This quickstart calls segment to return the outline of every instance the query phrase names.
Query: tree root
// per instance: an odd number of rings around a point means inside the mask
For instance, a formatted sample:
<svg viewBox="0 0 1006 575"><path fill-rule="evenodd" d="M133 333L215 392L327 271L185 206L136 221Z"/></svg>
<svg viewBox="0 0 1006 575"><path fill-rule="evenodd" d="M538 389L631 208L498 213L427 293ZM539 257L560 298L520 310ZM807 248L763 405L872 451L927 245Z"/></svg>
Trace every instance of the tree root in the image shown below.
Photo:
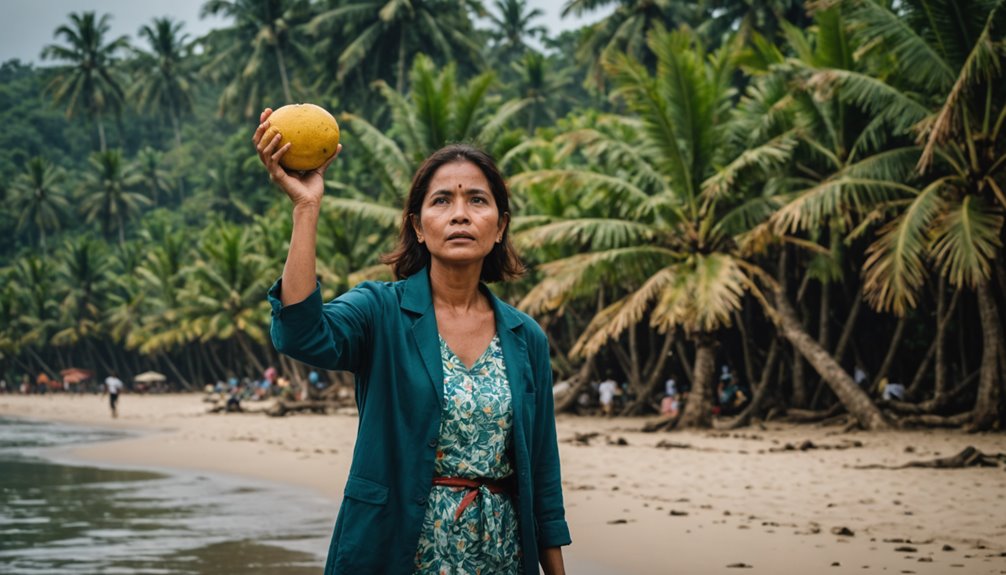
<svg viewBox="0 0 1006 575"><path fill-rule="evenodd" d="M894 469L917 468L952 469L972 467L996 467L1001 463L1006 464L1006 453L985 454L973 446L968 446L959 453L953 456L923 461L913 461L897 466L891 466L876 464L853 466L857 469Z"/></svg>

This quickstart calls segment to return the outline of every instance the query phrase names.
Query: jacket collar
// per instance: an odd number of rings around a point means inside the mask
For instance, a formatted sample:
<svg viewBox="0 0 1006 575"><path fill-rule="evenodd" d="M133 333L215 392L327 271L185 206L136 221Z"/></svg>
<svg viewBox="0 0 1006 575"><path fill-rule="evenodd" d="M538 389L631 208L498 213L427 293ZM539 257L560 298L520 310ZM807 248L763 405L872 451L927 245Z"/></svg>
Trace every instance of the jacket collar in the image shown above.
<svg viewBox="0 0 1006 575"><path fill-rule="evenodd" d="M417 315L412 326L412 337L434 389L441 407L444 399L442 361L437 326L429 280L428 267L423 269L406 279L400 306L404 311ZM494 310L496 325L502 348L513 397L515 413L521 413L520 388L518 383L523 380L523 366L526 361L527 349L523 338L518 333L523 324L522 319L515 310L501 301L485 285L480 283L480 289L487 297ZM518 438L522 437L522 431L518 422Z"/></svg>

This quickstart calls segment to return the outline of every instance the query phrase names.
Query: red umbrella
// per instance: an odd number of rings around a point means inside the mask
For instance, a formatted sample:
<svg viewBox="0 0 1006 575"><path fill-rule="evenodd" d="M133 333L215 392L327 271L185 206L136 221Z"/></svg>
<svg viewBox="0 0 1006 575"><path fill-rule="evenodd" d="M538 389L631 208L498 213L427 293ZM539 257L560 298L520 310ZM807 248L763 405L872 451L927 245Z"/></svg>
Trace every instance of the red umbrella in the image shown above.
<svg viewBox="0 0 1006 575"><path fill-rule="evenodd" d="M93 371L73 367L66 369L60 371L61 378L65 383L72 384L76 384L89 379L95 375Z"/></svg>

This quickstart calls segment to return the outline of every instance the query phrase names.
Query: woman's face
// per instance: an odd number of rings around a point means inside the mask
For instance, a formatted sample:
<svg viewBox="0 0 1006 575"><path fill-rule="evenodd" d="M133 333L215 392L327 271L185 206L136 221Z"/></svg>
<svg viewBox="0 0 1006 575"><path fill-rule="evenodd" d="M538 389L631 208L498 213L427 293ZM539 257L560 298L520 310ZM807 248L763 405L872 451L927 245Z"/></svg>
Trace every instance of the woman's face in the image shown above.
<svg viewBox="0 0 1006 575"><path fill-rule="evenodd" d="M448 264L459 265L479 263L489 254L501 237L509 219L509 214L500 215L488 181L479 167L468 161L460 160L442 165L432 176L418 217L413 215L412 222L420 242L426 245L433 259Z"/></svg>

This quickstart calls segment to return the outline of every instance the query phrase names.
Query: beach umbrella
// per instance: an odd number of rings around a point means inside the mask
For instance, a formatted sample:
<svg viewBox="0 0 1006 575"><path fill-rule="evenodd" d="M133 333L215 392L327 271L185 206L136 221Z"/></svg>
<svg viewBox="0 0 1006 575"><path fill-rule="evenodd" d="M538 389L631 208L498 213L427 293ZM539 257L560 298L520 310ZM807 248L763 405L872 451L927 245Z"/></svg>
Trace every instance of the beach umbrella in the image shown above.
<svg viewBox="0 0 1006 575"><path fill-rule="evenodd" d="M160 373L152 371L148 371L137 375L133 379L134 382L141 383L153 383L166 381L167 377Z"/></svg>
<svg viewBox="0 0 1006 575"><path fill-rule="evenodd" d="M94 372L81 368L71 367L60 371L60 376L65 383L72 384L77 384L93 377Z"/></svg>

